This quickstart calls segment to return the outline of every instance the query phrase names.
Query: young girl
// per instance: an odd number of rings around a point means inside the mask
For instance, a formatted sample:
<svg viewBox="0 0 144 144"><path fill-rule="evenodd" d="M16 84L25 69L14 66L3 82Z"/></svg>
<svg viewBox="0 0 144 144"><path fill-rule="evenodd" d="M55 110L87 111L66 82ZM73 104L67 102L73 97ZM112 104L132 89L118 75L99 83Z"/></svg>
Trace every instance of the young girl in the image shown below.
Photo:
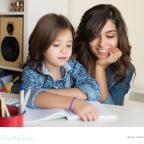
<svg viewBox="0 0 144 144"><path fill-rule="evenodd" d="M82 120L86 121L90 121L95 120L98 116L98 110L92 105L83 100L98 100L100 96L100 91L99 86L95 79L92 79L87 73L80 63L73 59L69 60L71 56L72 52L72 47L74 35L74 30L72 26L68 20L64 16L60 15L52 14L47 14L40 19L36 25L29 39L29 52L26 64L25 64L23 72L23 80L25 89L31 88L32 92L28 104L29 107L34 108L59 108L68 109L74 112L79 115Z"/></svg>
<svg viewBox="0 0 144 144"><path fill-rule="evenodd" d="M112 5L99 4L93 7L86 11L82 17L81 21L78 28L74 44L75 54L80 63L82 63L93 78L97 80L99 84L101 89L102 95L99 102L111 104L122 105L125 94L128 92L130 86L130 82L135 69L133 65L130 60L131 48L127 35L127 31L125 23L118 9Z"/></svg>

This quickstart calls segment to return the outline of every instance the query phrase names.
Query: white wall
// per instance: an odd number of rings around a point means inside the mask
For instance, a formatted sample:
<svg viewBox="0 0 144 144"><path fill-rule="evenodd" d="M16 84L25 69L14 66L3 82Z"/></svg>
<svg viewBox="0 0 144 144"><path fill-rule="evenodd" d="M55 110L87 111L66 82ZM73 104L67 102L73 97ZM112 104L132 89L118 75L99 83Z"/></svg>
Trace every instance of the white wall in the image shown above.
<svg viewBox="0 0 144 144"><path fill-rule="evenodd" d="M144 56L144 49L143 45L144 33L144 17L142 16L144 12L144 0L69 0L69 9L68 14L69 18L75 27L77 27L80 21L80 19L85 10L97 4L106 3L112 4L116 6L121 12L126 22L128 28L129 36L130 41L132 46L132 56L133 64L135 65L136 69L136 78L134 82L134 86L139 89L144 89L144 67L142 64L142 63Z"/></svg>
<svg viewBox="0 0 144 144"><path fill-rule="evenodd" d="M27 6L25 11L27 12L28 20L27 18L28 26L28 35L30 34L39 18L45 14L50 13L58 13L63 14L67 16L67 0L58 0L60 1L56 0L27 0Z"/></svg>
<svg viewBox="0 0 144 144"><path fill-rule="evenodd" d="M24 53L24 59L25 61L27 56L28 50L27 51L28 44L28 39L36 23L40 17L48 13L55 13L62 14L66 16L67 16L68 9L67 11L68 1L66 0L24 0L25 6L25 28L26 26L25 33L25 41L24 41L26 48L25 46Z"/></svg>
<svg viewBox="0 0 144 144"><path fill-rule="evenodd" d="M9 10L9 4L8 6L9 0L0 0L0 12L7 12L8 8Z"/></svg>

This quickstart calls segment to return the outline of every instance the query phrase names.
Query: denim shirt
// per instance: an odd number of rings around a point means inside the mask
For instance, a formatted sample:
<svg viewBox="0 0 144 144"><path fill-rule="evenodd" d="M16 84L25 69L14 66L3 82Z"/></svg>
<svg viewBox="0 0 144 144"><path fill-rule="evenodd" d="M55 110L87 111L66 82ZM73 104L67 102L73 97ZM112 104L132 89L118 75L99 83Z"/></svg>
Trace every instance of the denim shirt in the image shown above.
<svg viewBox="0 0 144 144"><path fill-rule="evenodd" d="M123 104L123 100L125 95L128 91L130 87L130 83L133 75L133 72L129 70L127 71L127 75L126 77L122 82L118 83L116 81L112 80L112 73L109 67L106 71L107 81L107 82L109 93L111 97L116 105L121 105Z"/></svg>
<svg viewBox="0 0 144 144"><path fill-rule="evenodd" d="M31 88L31 94L30 98L28 102L28 106L32 108L36 108L36 107L33 102L34 102L35 98L39 93L43 91L47 91L50 89L54 89L73 88L78 88L84 93L87 95L87 100L92 101L98 100L101 94L100 92L100 88L97 81L96 80L91 78L82 65L77 61L73 59L71 59L60 69L61 75L62 78L59 80L54 80L51 74L43 68L42 64L37 65L36 68L33 68L28 65L23 69L23 73L22 78L23 76L23 82L25 90L28 90L28 88Z"/></svg>

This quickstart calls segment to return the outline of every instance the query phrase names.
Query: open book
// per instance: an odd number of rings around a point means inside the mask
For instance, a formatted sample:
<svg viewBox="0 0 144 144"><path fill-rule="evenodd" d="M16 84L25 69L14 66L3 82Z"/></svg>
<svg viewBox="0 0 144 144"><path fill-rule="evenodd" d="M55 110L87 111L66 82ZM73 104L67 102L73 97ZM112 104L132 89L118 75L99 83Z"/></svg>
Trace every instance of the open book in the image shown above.
<svg viewBox="0 0 144 144"><path fill-rule="evenodd" d="M34 109L26 108L26 111L24 115L24 121L27 122L33 122L46 120L50 120L59 118L63 118L64 117L68 119L69 120L78 120L80 119L79 116L71 112L67 111L63 109ZM94 104L100 112L100 114L99 119L104 120L114 120L118 117L114 114L109 110L104 107L106 106L102 104L97 101L91 101L90 103Z"/></svg>

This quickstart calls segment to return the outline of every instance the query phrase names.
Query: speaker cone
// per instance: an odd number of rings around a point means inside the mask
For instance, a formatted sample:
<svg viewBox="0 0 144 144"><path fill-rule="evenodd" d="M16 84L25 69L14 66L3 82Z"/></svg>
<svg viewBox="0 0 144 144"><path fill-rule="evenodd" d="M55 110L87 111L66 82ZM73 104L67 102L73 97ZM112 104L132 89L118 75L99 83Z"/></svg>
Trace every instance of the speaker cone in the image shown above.
<svg viewBox="0 0 144 144"><path fill-rule="evenodd" d="M5 60L13 62L16 61L19 55L19 45L17 39L14 37L5 37L2 42L1 48L2 56L3 56Z"/></svg>
<svg viewBox="0 0 144 144"><path fill-rule="evenodd" d="M14 25L11 23L10 22L7 26L7 31L9 34L13 34L14 29Z"/></svg>

